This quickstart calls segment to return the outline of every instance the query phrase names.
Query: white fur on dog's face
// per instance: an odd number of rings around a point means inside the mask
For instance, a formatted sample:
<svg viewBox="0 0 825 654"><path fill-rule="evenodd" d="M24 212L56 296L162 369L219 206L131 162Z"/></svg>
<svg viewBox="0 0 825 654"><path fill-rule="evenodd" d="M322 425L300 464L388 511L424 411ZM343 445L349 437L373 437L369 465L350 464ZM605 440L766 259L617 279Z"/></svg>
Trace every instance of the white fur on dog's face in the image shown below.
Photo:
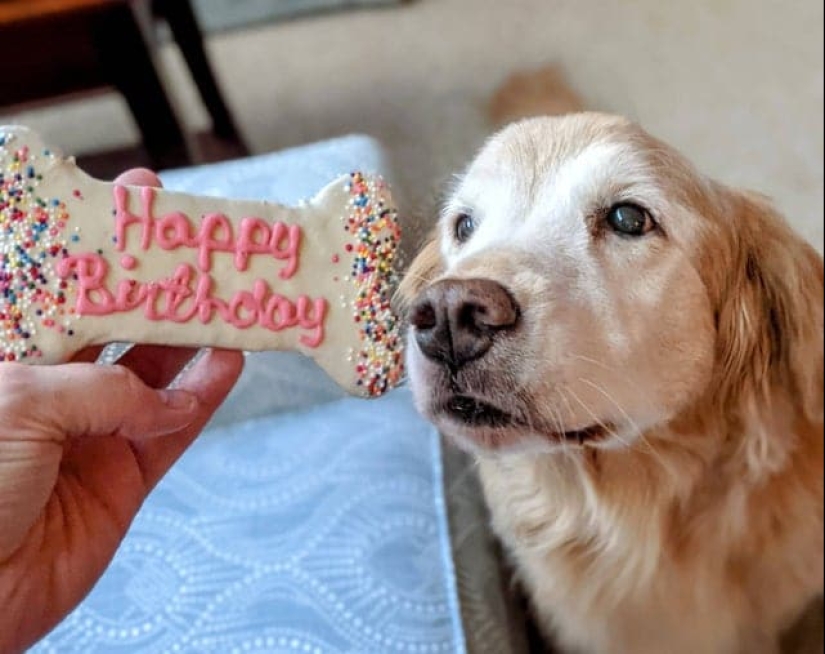
<svg viewBox="0 0 825 654"><path fill-rule="evenodd" d="M652 426L671 419L705 392L714 366L715 320L708 291L693 263L691 245L697 241L704 223L697 198L712 197L712 189L678 156L621 119L590 115L529 120L509 127L489 141L461 179L443 213L439 230L440 279L488 278L508 289L522 311L518 328L498 337L488 353L456 373L424 357L411 334L407 366L418 408L445 433L470 446L499 449L552 448L568 442L572 433L600 427L592 444L607 447L627 445ZM446 396L457 393L476 399L513 415L513 426L469 425L444 408ZM638 238L618 234L607 225L604 215L613 205L631 203L647 210L658 227ZM477 228L465 243L456 242L455 221L463 214L471 216Z"/></svg>

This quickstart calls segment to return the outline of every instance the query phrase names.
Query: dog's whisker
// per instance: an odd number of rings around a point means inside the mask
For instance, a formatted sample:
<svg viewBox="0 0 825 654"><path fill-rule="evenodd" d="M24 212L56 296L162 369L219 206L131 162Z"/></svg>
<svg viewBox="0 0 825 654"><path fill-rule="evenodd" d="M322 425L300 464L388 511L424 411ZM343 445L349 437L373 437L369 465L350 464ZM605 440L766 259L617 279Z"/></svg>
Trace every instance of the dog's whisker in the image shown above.
<svg viewBox="0 0 825 654"><path fill-rule="evenodd" d="M557 388L557 392L559 396L562 400L566 408L567 412L569 416L573 416L574 412L568 397L564 393L561 387Z"/></svg>
<svg viewBox="0 0 825 654"><path fill-rule="evenodd" d="M666 469L670 468L667 463L658 451L649 440L642 429L638 425L608 391L598 384L585 378L579 378L580 382L588 385L608 399L619 411L634 432L634 435L647 447L647 452L653 456ZM617 439L633 449L636 449L627 443L617 435Z"/></svg>
<svg viewBox="0 0 825 654"><path fill-rule="evenodd" d="M572 416L574 413L569 400L561 387L556 387L556 392L566 407L568 415ZM559 433L563 433L565 431L564 426L564 420L560 416L559 421ZM570 453L566 439L562 439L562 448L565 453Z"/></svg>
<svg viewBox="0 0 825 654"><path fill-rule="evenodd" d="M635 449L632 443L628 442L614 429L613 429L606 424L603 419L599 418L596 414L570 387L566 389L571 395L593 419L597 424L609 434L629 449Z"/></svg>
<svg viewBox="0 0 825 654"><path fill-rule="evenodd" d="M615 367L610 366L599 360L576 353L573 353L568 355L572 358L578 359L595 365L607 371L612 372L619 372Z"/></svg>
<svg viewBox="0 0 825 654"><path fill-rule="evenodd" d="M414 280L426 283L430 283L432 281L431 277L416 273L410 272L405 274L405 277L410 278Z"/></svg>
<svg viewBox="0 0 825 654"><path fill-rule="evenodd" d="M584 402L581 399L572 388L566 388L567 393L589 414L596 424L600 426L608 432L612 434L612 430L604 423L602 419L598 417L592 409Z"/></svg>
<svg viewBox="0 0 825 654"><path fill-rule="evenodd" d="M617 376L619 380L627 383L637 390L642 390L639 384L634 380L625 372L596 359L579 354L575 353L568 356L596 366L607 372Z"/></svg>
<svg viewBox="0 0 825 654"><path fill-rule="evenodd" d="M629 415L626 411L610 393L600 385L586 378L580 377L578 381L589 386L601 394L611 402L618 410L622 415L624 419L634 432L634 435L640 438L644 438L644 434L637 424Z"/></svg>
<svg viewBox="0 0 825 654"><path fill-rule="evenodd" d="M643 452L634 441L629 441L621 435L617 429L612 429L608 427L602 422L599 423L605 428L609 435L614 438L626 448L630 451L639 452ZM643 438L641 433L635 434L636 435Z"/></svg>
<svg viewBox="0 0 825 654"><path fill-rule="evenodd" d="M551 410L552 415L551 418L555 423L555 429L560 435L565 431L563 418L560 411L557 407L553 406ZM563 452L566 454L568 453L568 445L565 439L561 438L560 441ZM562 397L560 389L556 389L556 393L561 397Z"/></svg>

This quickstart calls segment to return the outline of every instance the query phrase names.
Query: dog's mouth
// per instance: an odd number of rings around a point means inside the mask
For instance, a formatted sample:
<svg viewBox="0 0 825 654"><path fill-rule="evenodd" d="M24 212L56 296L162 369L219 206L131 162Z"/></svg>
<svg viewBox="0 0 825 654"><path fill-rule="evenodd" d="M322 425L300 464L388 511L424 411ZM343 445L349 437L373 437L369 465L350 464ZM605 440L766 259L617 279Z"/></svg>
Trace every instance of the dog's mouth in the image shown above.
<svg viewBox="0 0 825 654"><path fill-rule="evenodd" d="M515 416L486 402L464 395L456 395L447 400L444 405L443 410L448 416L468 426L479 426L497 428L515 426L521 424Z"/></svg>
<svg viewBox="0 0 825 654"><path fill-rule="evenodd" d="M503 429L511 428L536 430L538 426L513 413L506 411L483 400L465 395L453 395L442 404L440 413L464 426L472 428ZM581 429L560 432L555 430L538 429L543 433L558 441L566 441L581 445L602 440L611 433L608 425L598 424Z"/></svg>

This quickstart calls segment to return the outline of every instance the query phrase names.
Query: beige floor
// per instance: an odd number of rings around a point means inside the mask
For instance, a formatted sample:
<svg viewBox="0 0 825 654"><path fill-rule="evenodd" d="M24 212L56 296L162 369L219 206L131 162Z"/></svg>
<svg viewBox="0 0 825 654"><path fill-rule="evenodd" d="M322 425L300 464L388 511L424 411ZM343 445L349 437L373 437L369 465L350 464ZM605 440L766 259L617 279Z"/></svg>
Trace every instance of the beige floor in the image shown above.
<svg viewBox="0 0 825 654"><path fill-rule="evenodd" d="M728 182L752 187L772 195L797 227L822 250L823 226L823 4L816 0L698 0L691 2L656 0L419 0L391 9L341 13L214 36L208 44L220 78L243 131L256 153L354 131L375 135L390 149L397 175L398 190L409 211L426 213L451 173L460 167L488 132L483 106L491 91L510 71L557 61L567 72L573 85L593 107L629 115L688 154L702 169ZM109 96L52 110L0 116L0 122L15 120L33 125L69 151L78 152L135 141L136 132L121 101ZM188 125L200 128L206 120L175 50L168 49L162 59Z"/></svg>

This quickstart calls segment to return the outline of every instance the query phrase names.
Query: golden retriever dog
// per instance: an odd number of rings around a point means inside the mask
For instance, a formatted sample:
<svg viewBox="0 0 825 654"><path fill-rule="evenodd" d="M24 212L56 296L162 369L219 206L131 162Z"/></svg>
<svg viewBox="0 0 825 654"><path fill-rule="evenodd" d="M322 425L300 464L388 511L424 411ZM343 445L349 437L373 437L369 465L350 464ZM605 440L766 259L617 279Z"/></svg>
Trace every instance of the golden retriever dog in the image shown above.
<svg viewBox="0 0 825 654"><path fill-rule="evenodd" d="M399 292L409 316L408 373L417 408L449 438L474 453L496 531L513 560L543 630L565 652L601 654L758 654L778 651L778 637L823 590L823 261L762 196L726 187L702 175L684 157L628 120L596 112L520 120L492 136L461 177L443 211L436 235L410 266Z"/></svg>

